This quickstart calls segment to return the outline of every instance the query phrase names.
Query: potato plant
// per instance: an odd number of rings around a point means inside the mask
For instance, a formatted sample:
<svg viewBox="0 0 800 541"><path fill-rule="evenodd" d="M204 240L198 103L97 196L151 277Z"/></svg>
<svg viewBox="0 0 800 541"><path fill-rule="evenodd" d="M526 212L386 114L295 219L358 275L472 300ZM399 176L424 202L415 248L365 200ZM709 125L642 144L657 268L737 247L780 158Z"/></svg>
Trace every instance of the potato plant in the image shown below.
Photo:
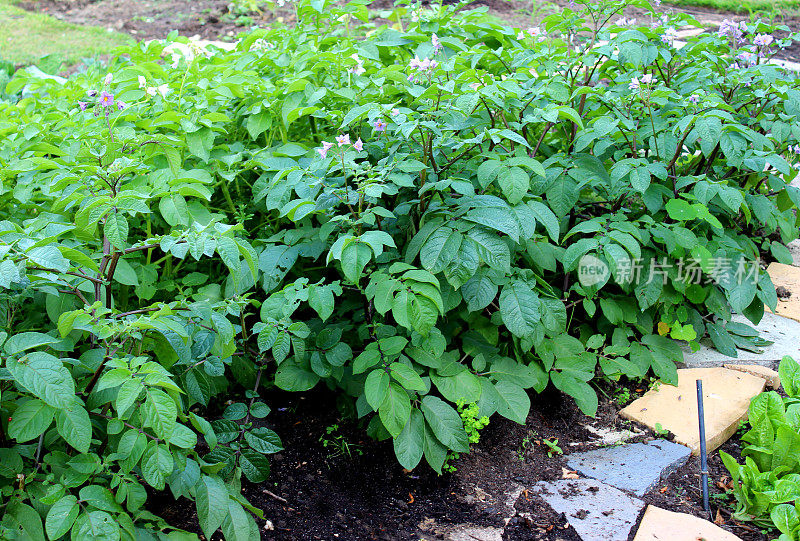
<svg viewBox="0 0 800 541"><path fill-rule="evenodd" d="M299 22L294 28L254 29L229 52L147 43L124 49L105 67L92 65L64 80L31 68L14 73L0 103L0 313L3 323L0 380L0 533L8 539L184 539L194 535L171 529L147 502L148 489L193 499L206 539L220 528L226 539L257 539L256 510L241 495L242 482L263 482L269 474L268 455L282 449L281 437L269 428L269 388L301 392L323 385L338 392L372 437L392 442L399 464L411 470L423 462L440 473L448 454L469 452L469 437L455 404L476 404L478 418L498 414L523 424L530 408L529 394L554 385L591 416L598 405L593 379L654 376L675 383L680 338L694 345L706 335L724 353L761 344L753 328L729 321L736 311L757 322L778 299L760 261L792 261L785 244L797 237L800 190L790 185L797 173L800 102L797 77L766 61L796 36L776 39L764 23L729 24L676 46L677 31L689 18L654 16L641 27L620 18L623 5L648 3L604 0L550 15L536 28L512 29L487 21L485 10L436 5L423 10L400 7L378 14L391 24L370 25L367 2L300 1L295 4Z"/></svg>

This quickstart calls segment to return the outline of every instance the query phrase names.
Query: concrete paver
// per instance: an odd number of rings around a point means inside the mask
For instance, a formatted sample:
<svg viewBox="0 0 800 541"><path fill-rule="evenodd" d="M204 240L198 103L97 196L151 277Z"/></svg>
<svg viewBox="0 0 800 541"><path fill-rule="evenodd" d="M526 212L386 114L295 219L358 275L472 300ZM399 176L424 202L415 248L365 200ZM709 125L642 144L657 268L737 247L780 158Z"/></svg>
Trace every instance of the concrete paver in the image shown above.
<svg viewBox="0 0 800 541"><path fill-rule="evenodd" d="M626 541L635 524L644 502L610 486L593 479L578 479L574 480L540 481L533 490L544 499L556 512L565 514L569 523L584 541Z"/></svg>
<svg viewBox="0 0 800 541"><path fill-rule="evenodd" d="M753 364L725 364L723 368L740 371L765 379L770 388L777 390L781 388L780 376L778 372L765 366Z"/></svg>
<svg viewBox="0 0 800 541"><path fill-rule="evenodd" d="M655 488L659 481L685 464L692 452L688 447L664 440L655 440L645 443L638 443L597 449L567 456L568 468L612 486L640 496Z"/></svg>
<svg viewBox="0 0 800 541"><path fill-rule="evenodd" d="M710 368L678 369L678 386L663 385L649 391L619 412L624 417L639 422L655 430L658 425L674 434L676 442L690 447L695 455L699 453L699 434L697 414L696 379L703 379L706 436L708 452L713 451L728 439L736 430L741 420L746 419L750 400L764 389L766 382L763 378L720 367Z"/></svg>
<svg viewBox="0 0 800 541"><path fill-rule="evenodd" d="M800 322L765 311L763 318L758 325L754 325L742 315L734 315L732 320L749 325L759 331L761 337L775 343L762 349L760 353L754 353L749 351L738 349L736 358L730 357L707 345L701 345L701 350L692 353L684 342L684 363L688 368L717 367L727 363L744 364L759 364L776 370L780 360L786 355L800 359Z"/></svg>
<svg viewBox="0 0 800 541"><path fill-rule="evenodd" d="M646 510L633 541L739 541L738 537L708 521L688 514L672 512L650 505Z"/></svg>
<svg viewBox="0 0 800 541"><path fill-rule="evenodd" d="M792 294L787 298L779 298L775 312L778 315L784 316L800 322L800 268L790 265L774 262L767 267L767 272L776 288L783 287Z"/></svg>

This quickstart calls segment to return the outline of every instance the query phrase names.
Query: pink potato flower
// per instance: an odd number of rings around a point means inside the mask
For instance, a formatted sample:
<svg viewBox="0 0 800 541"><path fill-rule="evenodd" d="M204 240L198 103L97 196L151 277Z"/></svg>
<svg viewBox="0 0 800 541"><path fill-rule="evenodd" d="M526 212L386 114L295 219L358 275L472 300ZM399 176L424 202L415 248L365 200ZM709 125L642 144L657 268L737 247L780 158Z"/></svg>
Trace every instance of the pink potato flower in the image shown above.
<svg viewBox="0 0 800 541"><path fill-rule="evenodd" d="M100 104L104 107L111 107L114 103L114 99L113 94L103 91L100 96Z"/></svg>
<svg viewBox="0 0 800 541"><path fill-rule="evenodd" d="M326 158L328 150L334 146L334 143L326 142L328 141L323 141L322 143L322 147L315 150L317 150L317 151L323 159Z"/></svg>

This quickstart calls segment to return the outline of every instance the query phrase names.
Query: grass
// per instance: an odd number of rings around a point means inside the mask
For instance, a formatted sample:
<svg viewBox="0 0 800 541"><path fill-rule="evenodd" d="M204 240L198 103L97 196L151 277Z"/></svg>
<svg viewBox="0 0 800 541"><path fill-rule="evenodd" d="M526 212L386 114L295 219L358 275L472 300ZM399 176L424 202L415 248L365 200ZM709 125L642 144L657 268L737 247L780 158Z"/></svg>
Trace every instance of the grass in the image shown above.
<svg viewBox="0 0 800 541"><path fill-rule="evenodd" d="M723 11L728 11L743 14L756 14L772 16L795 16L800 15L800 0L667 0L669 4L677 6L699 6L717 9Z"/></svg>
<svg viewBox="0 0 800 541"><path fill-rule="evenodd" d="M58 64L74 64L85 58L109 53L116 47L134 41L128 36L96 27L81 26L61 21L47 15L28 12L13 5L13 0L0 0L0 59L17 64L35 64L42 56L51 55L51 61Z"/></svg>

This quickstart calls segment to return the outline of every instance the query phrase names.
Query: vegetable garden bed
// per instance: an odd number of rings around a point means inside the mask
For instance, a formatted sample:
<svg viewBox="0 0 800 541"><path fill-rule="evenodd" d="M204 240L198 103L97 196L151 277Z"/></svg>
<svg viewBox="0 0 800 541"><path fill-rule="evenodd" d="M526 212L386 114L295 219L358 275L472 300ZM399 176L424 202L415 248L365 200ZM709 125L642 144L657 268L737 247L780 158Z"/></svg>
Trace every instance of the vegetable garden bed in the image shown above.
<svg viewBox="0 0 800 541"><path fill-rule="evenodd" d="M336 4L313 0L295 4L298 25L251 31L227 53L185 43L180 54L153 40L125 49L107 65L92 63L64 80L35 69L18 70L5 88L0 105L0 313L3 355L0 376L0 535L13 539L193 539L193 531L238 540L260 538L265 524L297 530L320 516L334 517L319 531L352 521L333 509L353 504L356 528L408 532L427 519L409 503L421 497L442 520L456 522L469 514L466 490L452 491L447 473L462 466L475 485L491 482L479 455L467 455L487 422L490 445L509 446L509 431L533 429L552 456L526 471L524 461L492 449L488 457L527 480L557 473L557 448L585 436L570 422L608 409L602 393L617 381L657 379L674 384L683 355L676 339L696 343L706 335L721 352L755 340L750 326L729 322L735 311L756 324L778 297L762 262L793 260L785 245L798 237L799 189L791 185L800 157L800 86L796 75L766 62L800 35L777 39L768 23L728 23L675 49L675 29L695 22L681 13L642 27L620 18L626 8L649 9L649 3L605 1L548 15L538 27L513 29L486 19L486 10L438 5L384 14L395 26L369 24L367 3ZM195 503L197 524L185 524L188 512L163 505L164 496ZM277 498L264 492L274 465L276 481L298 491ZM333 400L343 416L358 419L359 435L331 417ZM361 486L346 488L354 467L362 468ZM385 514L371 515L366 499L374 495ZM359 455L353 462L331 462L329 454ZM290 427L283 407L303 413ZM324 444L306 455L307 442L310 436ZM288 399L276 389L308 396Z"/></svg>

